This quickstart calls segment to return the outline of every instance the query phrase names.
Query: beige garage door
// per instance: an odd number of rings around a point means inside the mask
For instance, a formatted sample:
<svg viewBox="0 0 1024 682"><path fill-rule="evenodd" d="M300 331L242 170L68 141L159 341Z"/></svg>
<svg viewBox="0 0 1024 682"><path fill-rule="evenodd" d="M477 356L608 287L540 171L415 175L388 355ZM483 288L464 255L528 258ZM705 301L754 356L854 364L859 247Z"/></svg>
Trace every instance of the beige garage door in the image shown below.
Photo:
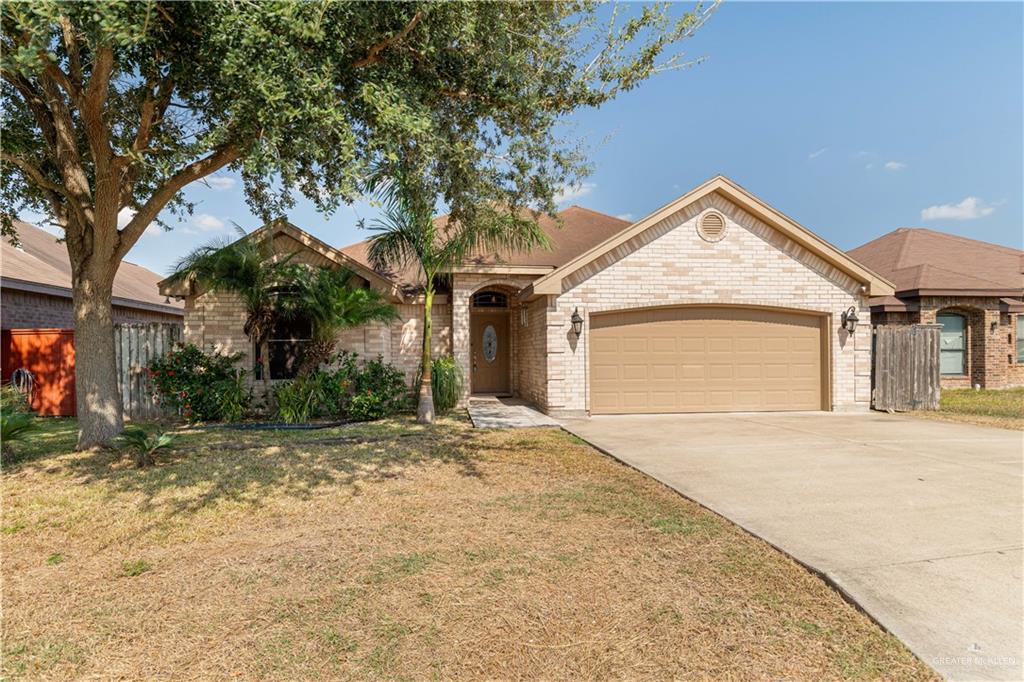
<svg viewBox="0 0 1024 682"><path fill-rule="evenodd" d="M823 409L823 371L822 316L757 309L725 307L682 307L593 315L591 319L591 409L594 414L799 410Z"/></svg>

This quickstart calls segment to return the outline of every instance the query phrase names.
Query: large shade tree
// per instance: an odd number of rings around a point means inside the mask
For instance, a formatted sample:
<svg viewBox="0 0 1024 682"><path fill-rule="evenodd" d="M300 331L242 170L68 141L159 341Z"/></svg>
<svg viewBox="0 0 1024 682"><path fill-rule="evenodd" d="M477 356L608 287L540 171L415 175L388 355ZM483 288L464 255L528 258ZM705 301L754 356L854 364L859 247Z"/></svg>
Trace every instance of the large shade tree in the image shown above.
<svg viewBox="0 0 1024 682"><path fill-rule="evenodd" d="M707 9L680 12L659 6L632 7L623 14L591 3L157 2L69 2L38 0L1 4L3 134L0 143L0 208L6 235L12 235L11 216L27 210L44 212L63 232L71 263L77 350L76 382L80 448L102 443L122 430L122 412L115 378L111 300L113 278L122 259L154 220L190 208L180 191L225 167L241 174L249 206L265 220L281 213L300 192L326 213L357 195L361 177L370 162L398 158L398 145L411 140L440 162L442 196L453 217L469 221L482 201L551 209L555 189L576 180L585 168L577 147L559 136L559 119L580 106L597 106L662 69L685 65L674 46L703 23Z"/></svg>

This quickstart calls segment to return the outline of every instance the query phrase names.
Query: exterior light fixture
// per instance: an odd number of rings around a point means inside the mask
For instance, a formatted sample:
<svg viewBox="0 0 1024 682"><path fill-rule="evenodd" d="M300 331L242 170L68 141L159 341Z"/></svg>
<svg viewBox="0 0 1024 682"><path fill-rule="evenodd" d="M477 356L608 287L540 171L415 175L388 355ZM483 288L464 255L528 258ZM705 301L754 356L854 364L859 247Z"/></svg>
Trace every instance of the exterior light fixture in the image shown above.
<svg viewBox="0 0 1024 682"><path fill-rule="evenodd" d="M582 335L583 319L580 315L577 308L575 308L570 320L572 326L572 330L576 337L578 338Z"/></svg>
<svg viewBox="0 0 1024 682"><path fill-rule="evenodd" d="M854 306L850 306L847 310L842 313L841 320L842 326L851 336L855 332L859 319Z"/></svg>

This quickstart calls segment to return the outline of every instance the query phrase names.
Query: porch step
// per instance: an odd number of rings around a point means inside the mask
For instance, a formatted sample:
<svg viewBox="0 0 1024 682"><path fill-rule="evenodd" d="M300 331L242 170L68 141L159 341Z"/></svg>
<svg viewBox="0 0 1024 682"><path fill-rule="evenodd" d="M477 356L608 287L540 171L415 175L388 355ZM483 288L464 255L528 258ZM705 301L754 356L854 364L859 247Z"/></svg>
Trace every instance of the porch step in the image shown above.
<svg viewBox="0 0 1024 682"><path fill-rule="evenodd" d="M531 407L522 400L509 398L487 397L471 397L468 406L469 415L475 428L511 428L560 427L558 423L548 416Z"/></svg>

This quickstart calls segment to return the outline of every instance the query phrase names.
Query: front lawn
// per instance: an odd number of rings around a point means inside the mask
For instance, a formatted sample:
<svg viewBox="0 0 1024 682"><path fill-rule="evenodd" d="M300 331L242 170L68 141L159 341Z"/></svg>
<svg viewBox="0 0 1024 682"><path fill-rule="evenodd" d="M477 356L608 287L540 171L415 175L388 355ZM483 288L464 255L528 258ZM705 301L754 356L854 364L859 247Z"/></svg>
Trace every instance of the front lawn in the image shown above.
<svg viewBox="0 0 1024 682"><path fill-rule="evenodd" d="M73 454L74 421L51 420L45 434L3 473L3 674L8 677L199 678L392 678L559 679L594 678L933 679L932 673L896 641L799 565L720 518L556 429L475 431L457 417L425 429L403 419L315 431L249 432L216 429L186 431L152 469L137 470L115 452Z"/></svg>
<svg viewBox="0 0 1024 682"><path fill-rule="evenodd" d="M920 416L1020 430L1024 430L1024 387L999 390L947 389L941 390L940 409L936 412L920 412Z"/></svg>

